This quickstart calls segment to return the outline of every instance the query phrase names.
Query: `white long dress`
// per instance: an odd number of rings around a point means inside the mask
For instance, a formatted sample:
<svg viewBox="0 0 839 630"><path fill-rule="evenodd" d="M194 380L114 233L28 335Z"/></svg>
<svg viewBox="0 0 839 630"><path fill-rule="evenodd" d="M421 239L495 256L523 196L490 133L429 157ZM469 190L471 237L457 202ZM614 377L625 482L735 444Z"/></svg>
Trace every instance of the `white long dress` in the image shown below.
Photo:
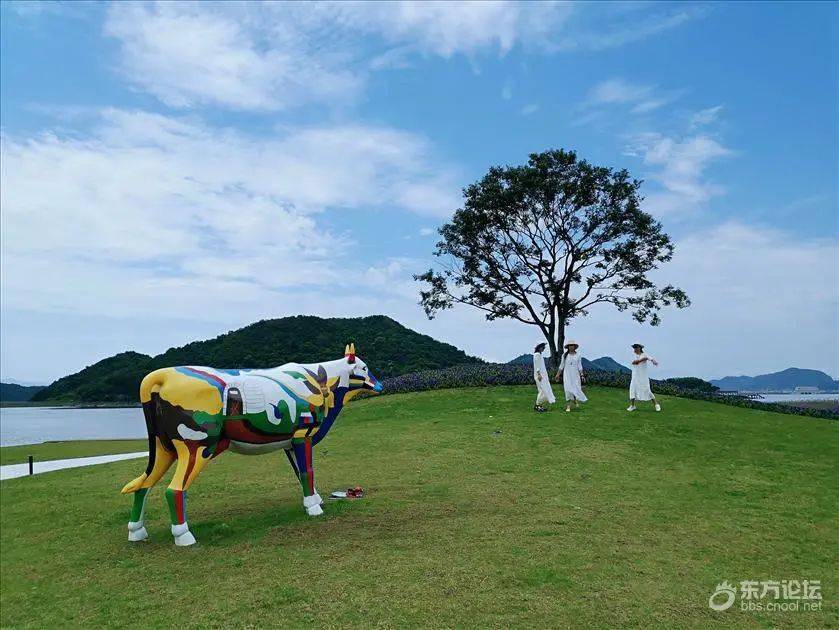
<svg viewBox="0 0 839 630"><path fill-rule="evenodd" d="M533 358L534 377L537 387L537 397L536 404L539 405L545 403L553 404L556 400L551 386L544 358L541 353L534 353Z"/></svg>
<svg viewBox="0 0 839 630"><path fill-rule="evenodd" d="M632 372L629 393L630 400L645 401L653 400L654 396L651 390L648 372L648 365L653 359L644 353L638 355L633 353L632 358L633 362L645 358L648 360L635 364L631 365Z"/></svg>
<svg viewBox="0 0 839 630"><path fill-rule="evenodd" d="M586 402L587 398L582 390L581 376L582 368L582 359L580 353L564 353L559 368L562 371L565 396L566 401L577 400L581 402Z"/></svg>

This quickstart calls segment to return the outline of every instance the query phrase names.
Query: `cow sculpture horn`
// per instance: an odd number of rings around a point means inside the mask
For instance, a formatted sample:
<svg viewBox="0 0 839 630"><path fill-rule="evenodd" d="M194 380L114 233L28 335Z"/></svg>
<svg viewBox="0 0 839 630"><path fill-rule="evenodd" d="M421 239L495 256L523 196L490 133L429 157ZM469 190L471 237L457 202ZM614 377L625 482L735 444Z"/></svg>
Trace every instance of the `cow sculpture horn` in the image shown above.
<svg viewBox="0 0 839 630"><path fill-rule="evenodd" d="M355 363L355 349L354 342L346 346L345 350L345 354L348 360L348 363Z"/></svg>

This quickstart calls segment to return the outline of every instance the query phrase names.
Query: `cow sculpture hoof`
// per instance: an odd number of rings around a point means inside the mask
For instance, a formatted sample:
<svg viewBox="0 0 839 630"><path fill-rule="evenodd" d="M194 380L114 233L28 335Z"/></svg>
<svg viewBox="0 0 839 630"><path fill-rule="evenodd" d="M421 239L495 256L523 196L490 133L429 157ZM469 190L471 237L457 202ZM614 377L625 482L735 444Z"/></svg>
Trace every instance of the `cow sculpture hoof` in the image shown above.
<svg viewBox="0 0 839 630"><path fill-rule="evenodd" d="M174 537L175 546L189 546L195 544L196 540L193 535L188 529L187 523L184 523L180 525L173 525L171 529Z"/></svg>
<svg viewBox="0 0 839 630"><path fill-rule="evenodd" d="M147 531L144 526L144 522L140 521L138 522L129 522L128 527L128 540L132 542L138 542L146 540L149 538Z"/></svg>
<svg viewBox="0 0 839 630"><path fill-rule="evenodd" d="M323 501L319 494L316 494L308 496L304 498L304 508L309 516L318 516L324 514L321 505Z"/></svg>

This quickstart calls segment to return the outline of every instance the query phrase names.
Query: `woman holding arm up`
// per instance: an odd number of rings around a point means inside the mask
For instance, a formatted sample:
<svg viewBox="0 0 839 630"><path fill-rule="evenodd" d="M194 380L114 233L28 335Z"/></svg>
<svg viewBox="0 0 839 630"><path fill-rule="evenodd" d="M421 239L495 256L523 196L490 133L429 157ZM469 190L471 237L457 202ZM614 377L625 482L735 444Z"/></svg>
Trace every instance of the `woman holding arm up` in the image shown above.
<svg viewBox="0 0 839 630"><path fill-rule="evenodd" d="M634 353L632 363L632 372L629 395L631 403L627 410L632 412L636 410L636 400L645 401L652 400L658 413L662 410L651 389L648 373L648 362L658 367L658 362L653 358L644 353L644 346L638 342L632 345Z"/></svg>

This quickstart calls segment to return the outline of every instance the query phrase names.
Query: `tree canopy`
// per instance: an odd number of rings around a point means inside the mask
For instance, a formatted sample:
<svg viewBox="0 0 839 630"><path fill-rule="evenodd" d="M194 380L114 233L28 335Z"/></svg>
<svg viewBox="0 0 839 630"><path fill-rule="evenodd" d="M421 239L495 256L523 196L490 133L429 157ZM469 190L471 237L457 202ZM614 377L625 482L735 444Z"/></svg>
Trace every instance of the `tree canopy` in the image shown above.
<svg viewBox="0 0 839 630"><path fill-rule="evenodd" d="M609 304L621 311L629 311L636 321L658 325L660 308L667 306L686 307L690 302L684 291L671 285L658 287L648 275L673 257L673 244L659 222L641 209L640 181L631 178L627 171L594 166L578 158L575 152L561 149L532 154L525 166L493 166L485 176L464 190L464 204L439 231L441 238L434 253L440 260L439 266L414 277L426 286L420 292L420 302L429 317L456 304L465 304L485 311L487 319L509 318L538 327L555 357L564 343L566 326L573 318L587 315L591 306Z"/></svg>

